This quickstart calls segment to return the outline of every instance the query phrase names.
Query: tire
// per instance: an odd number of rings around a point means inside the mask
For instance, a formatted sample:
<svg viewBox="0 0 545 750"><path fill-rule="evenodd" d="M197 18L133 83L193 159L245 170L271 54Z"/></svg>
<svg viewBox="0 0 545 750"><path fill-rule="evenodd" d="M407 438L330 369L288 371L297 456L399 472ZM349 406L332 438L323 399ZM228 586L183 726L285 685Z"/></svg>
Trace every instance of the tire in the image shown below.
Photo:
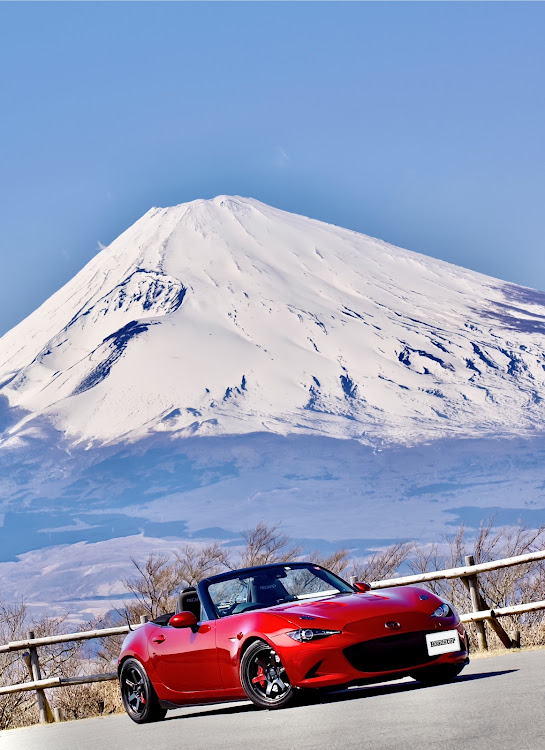
<svg viewBox="0 0 545 750"><path fill-rule="evenodd" d="M134 658L129 658L123 664L119 676L122 700L125 709L129 717L138 724L144 724L159 721L165 718L167 710L160 707L156 693L142 664Z"/></svg>
<svg viewBox="0 0 545 750"><path fill-rule="evenodd" d="M248 698L258 707L266 709L279 709L294 703L296 691L291 685L287 674L278 656L272 647L264 641L256 641L245 651L241 659L240 672L241 683Z"/></svg>
<svg viewBox="0 0 545 750"><path fill-rule="evenodd" d="M466 665L465 663L460 665L444 665L423 669L413 673L409 676L425 685L436 685L445 684L451 682L459 675Z"/></svg>

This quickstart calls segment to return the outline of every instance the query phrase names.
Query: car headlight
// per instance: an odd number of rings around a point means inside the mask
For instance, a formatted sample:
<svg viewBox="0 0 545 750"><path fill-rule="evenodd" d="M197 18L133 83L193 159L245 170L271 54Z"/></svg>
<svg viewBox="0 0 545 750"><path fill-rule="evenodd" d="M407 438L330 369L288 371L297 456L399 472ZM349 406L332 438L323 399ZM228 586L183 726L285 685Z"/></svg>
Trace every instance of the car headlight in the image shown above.
<svg viewBox="0 0 545 750"><path fill-rule="evenodd" d="M451 607L447 603L443 603L434 611L430 617L434 618L449 617L453 615L453 611Z"/></svg>
<svg viewBox="0 0 545 750"><path fill-rule="evenodd" d="M293 639L300 642L307 642L328 637L332 635L339 634L342 632L335 630L313 629L300 629L298 630L289 632L286 634Z"/></svg>

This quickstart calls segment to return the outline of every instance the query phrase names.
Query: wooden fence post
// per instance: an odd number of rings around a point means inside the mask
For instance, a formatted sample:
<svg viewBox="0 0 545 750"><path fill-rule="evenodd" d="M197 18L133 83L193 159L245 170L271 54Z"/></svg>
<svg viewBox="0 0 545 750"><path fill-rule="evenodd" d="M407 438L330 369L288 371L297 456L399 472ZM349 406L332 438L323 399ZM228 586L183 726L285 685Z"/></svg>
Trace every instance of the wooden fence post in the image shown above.
<svg viewBox="0 0 545 750"><path fill-rule="evenodd" d="M43 689L36 689L36 696L40 723L48 723L47 707L45 693ZM29 649L30 663L33 680L37 681L42 679L37 649L35 646L30 646ZM35 635L34 631L29 631L27 634L29 640L35 639Z"/></svg>
<svg viewBox="0 0 545 750"><path fill-rule="evenodd" d="M478 586L478 578L476 574L466 577L468 585L473 609L474 613L484 609L481 604L481 599ZM485 628L483 621L477 621L475 624L477 631L479 650L488 650L488 647ZM465 557L466 566L473 566L475 562L473 554Z"/></svg>
<svg viewBox="0 0 545 750"><path fill-rule="evenodd" d="M487 621L490 626L494 631L502 643L507 649L512 648L514 644L513 641L501 625L496 618L495 613L492 613L495 615L487 620Z"/></svg>

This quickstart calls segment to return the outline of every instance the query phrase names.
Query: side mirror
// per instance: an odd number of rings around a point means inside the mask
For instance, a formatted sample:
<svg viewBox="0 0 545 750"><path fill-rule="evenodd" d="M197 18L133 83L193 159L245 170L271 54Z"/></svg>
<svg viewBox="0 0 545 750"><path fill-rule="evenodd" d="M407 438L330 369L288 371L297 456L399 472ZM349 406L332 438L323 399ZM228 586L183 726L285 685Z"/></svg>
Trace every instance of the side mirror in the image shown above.
<svg viewBox="0 0 545 750"><path fill-rule="evenodd" d="M169 625L176 628L180 628L193 627L197 625L197 619L193 613L185 611L187 612L176 613L172 616L169 621Z"/></svg>
<svg viewBox="0 0 545 750"><path fill-rule="evenodd" d="M353 585L357 593L363 593L367 592L371 590L371 586L369 583L356 581Z"/></svg>

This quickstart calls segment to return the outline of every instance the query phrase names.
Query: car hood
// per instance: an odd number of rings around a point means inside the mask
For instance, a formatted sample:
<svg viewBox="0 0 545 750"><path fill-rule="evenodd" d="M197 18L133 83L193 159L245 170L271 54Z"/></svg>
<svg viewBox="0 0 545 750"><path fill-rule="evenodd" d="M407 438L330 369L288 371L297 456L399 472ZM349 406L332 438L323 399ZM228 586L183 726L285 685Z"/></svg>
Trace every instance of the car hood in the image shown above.
<svg viewBox="0 0 545 750"><path fill-rule="evenodd" d="M341 594L316 600L299 601L276 606L268 609L297 627L341 629L351 622L402 613L408 611L431 615L442 602L440 598L428 591L420 588L405 586L363 593Z"/></svg>

